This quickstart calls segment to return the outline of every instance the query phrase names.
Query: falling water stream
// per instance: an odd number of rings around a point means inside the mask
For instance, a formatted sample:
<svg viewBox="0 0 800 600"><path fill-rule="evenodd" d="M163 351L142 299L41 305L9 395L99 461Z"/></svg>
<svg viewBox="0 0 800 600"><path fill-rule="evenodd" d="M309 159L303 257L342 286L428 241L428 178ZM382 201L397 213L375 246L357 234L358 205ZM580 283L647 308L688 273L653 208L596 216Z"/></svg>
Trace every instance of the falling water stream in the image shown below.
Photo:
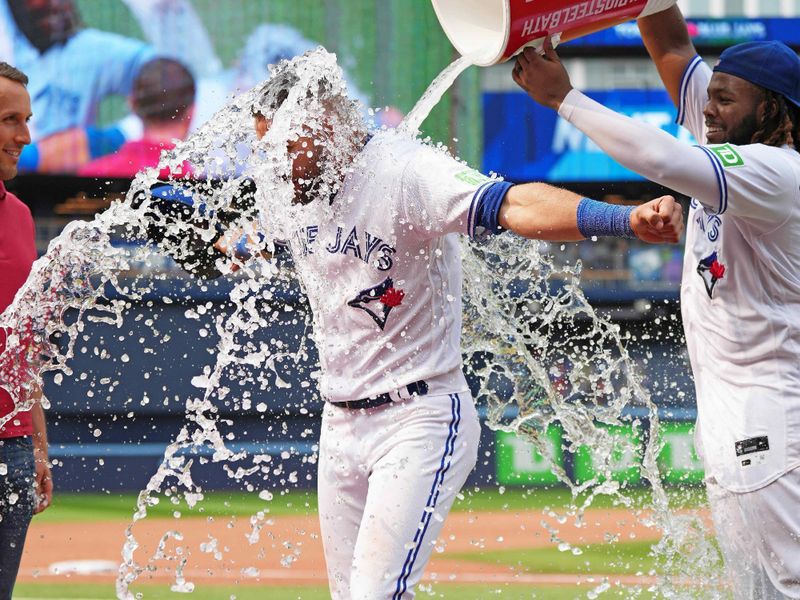
<svg viewBox="0 0 800 600"><path fill-rule="evenodd" d="M346 93L335 57L321 50L289 63L294 84L283 106L271 115L272 127L260 142L253 137L252 108L263 109L261 87L236 98L189 139L164 155L160 167L175 170L187 162L208 180L173 182L193 189L194 203L183 205L184 219L167 219L147 192L157 181L158 168L139 173L126 197L91 221L71 223L34 265L30 278L0 319L0 325L12 331L0 360L1 382L18 399L49 370L69 377L74 350L93 321L120 326L131 303L156 289L148 277L122 278L135 262L147 262L156 252L166 252L187 268L195 268L203 251L206 268L232 275L231 311L213 319L218 339L211 363L195 376L185 398L185 419L145 489L140 492L124 544L116 587L118 599L134 599L130 586L162 559L174 561L174 591L190 592L194 587L185 574L189 554L179 550L183 538L178 528L164 533L154 555L142 557L135 527L162 498L192 506L203 502L203 490L192 477L203 463L220 463L233 481L257 474L265 483L252 492L267 501L275 490L275 456L232 450L220 430L222 406L245 410L255 398L283 385L278 364L293 364L313 388L317 365L305 372L313 336L311 316L298 311L295 319L302 334L266 341L257 334L271 327L276 333L285 316L279 300L297 282L290 267L279 265L280 249L267 240L288 240L305 223L324 223L336 219L336 203L295 204L286 141L302 136L326 140L318 147L310 144L307 152L325 152L334 167L316 183L320 197L332 196L348 167L346 148L361 131L360 115L342 109L341 138L328 134L320 105L308 102L310 89L326 100ZM668 598L696 597L686 582L706 578L705 598L721 595L717 556L699 519L671 511L656 459L661 448L658 413L620 328L597 314L580 289L580 265L560 267L537 244L506 234L484 242L463 241L464 289L464 352L473 375L480 379L490 428L519 434L547 458L553 452L545 433L552 424L560 425L568 452L584 446L594 449L596 477L579 483L554 466L558 478L573 491L573 503L558 522L580 522L595 498L604 494L625 507L633 506L626 489L611 476L614 453L635 453L650 490L649 510L636 512L645 525L664 533L653 551L659 566L653 591ZM417 136L424 119L471 60L462 57L440 75L396 131L373 134ZM232 244L247 233L252 259L229 261L209 248L221 234ZM268 510L252 516L248 543L256 543L268 520ZM633 427L645 442L641 453L638 441L612 435L614 426ZM561 550L579 555L550 525L550 537ZM243 183L256 181L256 194L244 203ZM593 598L613 586L602 580L587 594ZM213 537L199 550L220 553ZM148 242L155 226L163 239L156 245ZM125 246L112 244L112 239L125 239ZM19 400L17 411L31 408ZM283 562L290 567L293 554Z"/></svg>

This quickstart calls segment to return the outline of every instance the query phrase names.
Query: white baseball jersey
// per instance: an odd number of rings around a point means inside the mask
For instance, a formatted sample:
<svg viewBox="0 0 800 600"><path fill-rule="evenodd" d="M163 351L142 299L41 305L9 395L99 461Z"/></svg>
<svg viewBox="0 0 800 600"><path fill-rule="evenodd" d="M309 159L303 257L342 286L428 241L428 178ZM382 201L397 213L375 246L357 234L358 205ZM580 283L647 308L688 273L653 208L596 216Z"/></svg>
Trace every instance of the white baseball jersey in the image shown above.
<svg viewBox="0 0 800 600"><path fill-rule="evenodd" d="M727 145L707 147L708 160L719 180L718 196L691 201L681 296L686 337L695 378L698 403L698 434L707 472L732 491L750 491L766 485L784 473L800 465L800 242L800 154L790 147L779 148L756 144L737 146ZM712 70L696 56L683 78L679 120L699 141L707 140L703 110L708 100L707 90Z"/></svg>
<svg viewBox="0 0 800 600"><path fill-rule="evenodd" d="M334 201L335 222L304 226L289 242L314 315L314 333L322 367L321 394L326 400L338 402L365 398L393 391L420 380L435 381L438 388L429 390L431 394L468 390L461 369L461 259L457 234L475 235L475 208L486 189L496 183L441 152L416 141L388 133L373 137L357 159L357 164Z"/></svg>
<svg viewBox="0 0 800 600"><path fill-rule="evenodd" d="M563 101L558 113L583 131L618 162L656 182L694 198L689 216L682 286L682 313L697 393L698 413L698 447L704 456L706 473L730 491L749 491L760 488L800 464L800 243L800 155L794 149L770 147L761 144L689 146L662 130L617 114L574 90ZM703 114L711 72L698 56L688 67L682 84L679 119L700 141L707 140Z"/></svg>

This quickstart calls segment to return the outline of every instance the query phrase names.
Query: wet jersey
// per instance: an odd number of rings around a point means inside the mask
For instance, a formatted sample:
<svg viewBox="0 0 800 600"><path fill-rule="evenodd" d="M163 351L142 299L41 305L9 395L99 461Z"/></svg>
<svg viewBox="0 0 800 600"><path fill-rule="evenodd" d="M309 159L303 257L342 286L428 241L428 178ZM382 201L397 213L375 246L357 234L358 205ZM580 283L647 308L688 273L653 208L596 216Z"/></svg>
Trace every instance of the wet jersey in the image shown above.
<svg viewBox="0 0 800 600"><path fill-rule="evenodd" d="M706 147L707 161L718 179L717 194L692 201L689 215L681 297L686 338L696 383L698 407L698 437L708 474L733 492L757 489L800 464L800 243L800 154L788 147L780 148L757 144L738 146L726 144ZM706 141L703 109L708 100L707 89L712 73L698 56L689 66L682 82L679 120L698 140Z"/></svg>
<svg viewBox="0 0 800 600"><path fill-rule="evenodd" d="M289 242L314 316L314 334L321 361L321 395L328 401L341 402L386 393L419 381L436 382L430 393L465 391L467 387L461 370L462 362L460 347L462 278L459 235L475 235L478 231L475 213L484 193L498 183L465 166L445 153L404 137L390 134L373 137L358 158L357 165L334 200L335 212L334 223L304 226Z"/></svg>

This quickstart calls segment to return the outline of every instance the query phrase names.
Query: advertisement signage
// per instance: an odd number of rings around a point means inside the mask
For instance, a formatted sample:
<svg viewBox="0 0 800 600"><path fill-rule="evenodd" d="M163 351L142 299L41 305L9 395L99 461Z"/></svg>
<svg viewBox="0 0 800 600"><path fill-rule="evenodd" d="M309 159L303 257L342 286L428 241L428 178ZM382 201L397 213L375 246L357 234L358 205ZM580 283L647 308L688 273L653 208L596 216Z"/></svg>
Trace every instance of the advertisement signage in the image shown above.
<svg viewBox="0 0 800 600"><path fill-rule="evenodd" d="M494 171L513 181L592 182L597 181L642 181L641 177L618 164L573 125L560 118L555 111L538 105L522 92L488 92L484 94L484 172ZM613 110L658 127L685 142L694 143L690 133L675 123L676 110L665 90L653 90L631 90L587 91L587 95Z"/></svg>
<svg viewBox="0 0 800 600"><path fill-rule="evenodd" d="M560 479L553 473L551 460L540 453L531 443L512 433L497 431L496 436L496 477L499 484L504 485L544 485L557 484ZM562 433L561 428L556 426L550 426L545 434L553 461L563 468Z"/></svg>
<svg viewBox="0 0 800 600"><path fill-rule="evenodd" d="M717 47L721 49L733 44L752 41L781 40L792 46L800 47L800 19L794 18L726 19L696 19L688 18L687 24L690 35L695 46L710 48ZM567 43L569 48L630 47L642 47L642 40L636 22L630 21L611 28L585 36Z"/></svg>
<svg viewBox="0 0 800 600"><path fill-rule="evenodd" d="M613 446L610 457L600 454L598 449L585 446L580 447L574 458L574 478L579 484L596 478L601 481L605 478L602 474L606 465L613 480L621 482L638 483L641 478L639 467L642 459L642 441L641 428L616 426L605 426L613 441Z"/></svg>
<svg viewBox="0 0 800 600"><path fill-rule="evenodd" d="M694 443L694 425L690 423L662 423L661 432L664 446L659 456L659 463L664 481L672 483L698 483L703 481L704 471L701 459L697 455Z"/></svg>
<svg viewBox="0 0 800 600"><path fill-rule="evenodd" d="M559 426L551 425L545 434L553 461L542 455L530 442L512 433L498 431L495 435L496 480L499 484L513 486L517 485L544 486L556 484L560 481L551 468L554 463L577 483L582 483L598 477L606 457L597 454L595 450L582 445L574 455L566 456L564 452L563 430ZM660 429L663 446L657 460L664 483L677 484L702 483L704 475L703 465L694 447L694 424L687 422L661 422ZM643 440L641 427L627 426L606 426L607 430L615 441L611 456L607 462L613 480L632 484L642 483L640 467L642 458Z"/></svg>

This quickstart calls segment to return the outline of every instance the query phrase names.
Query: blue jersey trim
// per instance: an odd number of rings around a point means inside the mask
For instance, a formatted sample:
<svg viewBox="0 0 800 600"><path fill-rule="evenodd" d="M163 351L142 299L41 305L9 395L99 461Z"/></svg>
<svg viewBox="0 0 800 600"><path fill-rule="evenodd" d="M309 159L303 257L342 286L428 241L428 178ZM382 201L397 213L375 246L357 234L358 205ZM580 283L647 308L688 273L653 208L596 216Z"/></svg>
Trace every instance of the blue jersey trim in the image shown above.
<svg viewBox="0 0 800 600"><path fill-rule="evenodd" d="M696 69L702 61L701 57L698 54L687 66L682 77L679 89L679 98L678 115L675 122L682 126L683 126L686 118L686 94L688 90L688 84Z"/></svg>
<svg viewBox="0 0 800 600"><path fill-rule="evenodd" d="M717 156L707 148L702 146L696 146L705 152L711 162L714 169L717 180L720 193L719 204L719 208L716 214L721 215L727 210L728 200L728 191L726 178L724 172L724 168L721 162Z"/></svg>
<svg viewBox="0 0 800 600"><path fill-rule="evenodd" d="M460 424L461 414L461 401L458 394L450 394L451 404L451 421L449 427L449 431L439 468L435 476L427 502L420 521L421 527L418 527L413 541L415 546L409 551L402 569L392 600L400 600L407 589L407 581L412 571L420 549L423 539L431 520L445 476L450 467Z"/></svg>
<svg viewBox="0 0 800 600"><path fill-rule="evenodd" d="M467 229L471 238L476 236L477 227L481 227L485 231L495 234L503 233L504 229L499 225L499 212L508 190L515 184L505 181L496 181L487 184L480 189L480 197L476 194L470 207L470 217L468 221L472 225Z"/></svg>
<svg viewBox="0 0 800 600"><path fill-rule="evenodd" d="M490 181L481 185L476 191L471 202L468 213L467 233L470 238L475 238L475 218L477 213L477 209L485 192L492 184Z"/></svg>

